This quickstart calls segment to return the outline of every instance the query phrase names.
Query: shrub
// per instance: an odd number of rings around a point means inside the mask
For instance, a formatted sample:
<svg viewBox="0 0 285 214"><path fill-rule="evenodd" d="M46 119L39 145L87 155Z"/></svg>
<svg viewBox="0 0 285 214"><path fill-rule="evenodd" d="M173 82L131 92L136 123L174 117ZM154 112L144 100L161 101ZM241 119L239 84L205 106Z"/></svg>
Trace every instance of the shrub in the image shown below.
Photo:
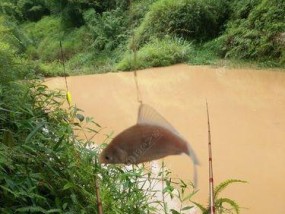
<svg viewBox="0 0 285 214"><path fill-rule="evenodd" d="M29 46L26 53L30 58L35 59L39 59L44 62L50 62L57 61L61 60L61 56L60 41L62 42L64 56L67 60L72 57L76 54L87 50L90 43L90 35L87 31L87 28L84 26L80 28L76 28L68 31L64 31L61 26L61 22L59 17L53 16L43 17L38 23L28 23L23 26L24 30L28 32L28 36L33 43Z"/></svg>
<svg viewBox="0 0 285 214"><path fill-rule="evenodd" d="M246 181L235 179L229 179L225 181L216 186L214 190L214 201L216 213L220 214L227 213L232 213L239 214L240 212L241 207L239 205L236 201L226 197L219 197L220 194L230 185L234 183L247 183ZM208 214L211 212L211 208L208 204L206 208L202 205L198 203L194 202L194 204L198 207L199 207L203 214Z"/></svg>
<svg viewBox="0 0 285 214"><path fill-rule="evenodd" d="M93 42L92 46L95 51L108 50L113 50L121 44L126 41L129 35L128 23L127 14L119 8L113 10L104 12L101 14L97 13L94 9L87 10L84 14L84 18L87 26L93 37Z"/></svg>
<svg viewBox="0 0 285 214"><path fill-rule="evenodd" d="M50 13L50 11L48 7L47 8L46 0L32 0L34 1L26 0L17 0L19 1L11 0L2 0L0 4L1 12L6 15L18 21L30 20L31 21L36 21L40 20L43 16L51 14Z"/></svg>
<svg viewBox="0 0 285 214"><path fill-rule="evenodd" d="M227 31L223 37L224 41L224 47L227 56L240 58L243 59L268 60L274 60L282 62L282 57L284 57L285 44L283 36L285 27L285 17L284 13L285 9L285 2L281 0L262 0L259 4L250 11L248 17L245 19L234 20L228 24Z"/></svg>
<svg viewBox="0 0 285 214"><path fill-rule="evenodd" d="M8 22L4 16L0 16L0 84L6 85L11 81L22 79L30 75L33 75L33 71L32 66L23 56L19 55L21 53L24 46L23 37L24 37L20 30L15 30L16 26L12 23Z"/></svg>
<svg viewBox="0 0 285 214"><path fill-rule="evenodd" d="M222 45L223 40L220 39L220 36L219 38L211 40L205 43L195 45L191 55L189 58L188 62L193 65L208 65L217 64L219 63L222 56L223 56L223 52L221 51Z"/></svg>
<svg viewBox="0 0 285 214"><path fill-rule="evenodd" d="M124 14L125 10L127 10L129 6L130 2L129 0L114 0L108 1L94 0L86 0L82 1L74 0L62 0L61 3L61 12L60 10L62 17L63 25L65 28L69 28L80 27L87 23L84 17L84 13L90 9L91 9L97 12L96 13L100 14L120 8L122 15ZM52 5L52 8L56 8L56 5Z"/></svg>
<svg viewBox="0 0 285 214"><path fill-rule="evenodd" d="M230 19L234 20L239 19L247 19L250 13L254 7L255 7L262 1L260 0L236 0L232 2L231 1L230 8L231 13L230 15Z"/></svg>
<svg viewBox="0 0 285 214"><path fill-rule="evenodd" d="M126 54L124 58L118 63L117 68L119 70L129 70L137 68L145 68L150 67L165 66L177 63L185 62L189 58L192 51L191 45L182 39L180 39L167 37L161 40L156 39L145 45L137 51L136 58L135 62L132 54Z"/></svg>
<svg viewBox="0 0 285 214"><path fill-rule="evenodd" d="M0 3L0 14L9 16L11 19L16 20L22 20L23 18L23 16L19 8L17 7L16 2L17 1L6 0L2 0Z"/></svg>
<svg viewBox="0 0 285 214"><path fill-rule="evenodd" d="M196 0L160 0L152 4L142 23L136 31L136 38L139 45L148 41L150 38L155 37L161 38L165 35L172 35L189 40L196 40L201 41L212 38L218 34L226 18L228 10L227 1L222 0L216 1L212 1L208 0L204 1Z"/></svg>
<svg viewBox="0 0 285 214"><path fill-rule="evenodd" d="M25 59L20 57L16 55L15 51L6 43L4 43L0 41L0 85L5 85L12 81L23 79L30 77L34 75L34 72L32 64Z"/></svg>
<svg viewBox="0 0 285 214"><path fill-rule="evenodd" d="M2 41L10 45L13 50L18 54L23 54L26 49L31 43L24 31L22 30L20 26L16 24L16 23L9 20L9 17L5 16L0 16L0 41Z"/></svg>
<svg viewBox="0 0 285 214"><path fill-rule="evenodd" d="M61 28L60 19L59 17L52 16L48 16L43 18L39 21L35 23L31 22L23 25L23 29L26 31L28 36L33 43L28 47L27 54L31 59L40 59L44 61L49 61L58 60L60 56L60 52L59 43L62 36L63 32Z"/></svg>

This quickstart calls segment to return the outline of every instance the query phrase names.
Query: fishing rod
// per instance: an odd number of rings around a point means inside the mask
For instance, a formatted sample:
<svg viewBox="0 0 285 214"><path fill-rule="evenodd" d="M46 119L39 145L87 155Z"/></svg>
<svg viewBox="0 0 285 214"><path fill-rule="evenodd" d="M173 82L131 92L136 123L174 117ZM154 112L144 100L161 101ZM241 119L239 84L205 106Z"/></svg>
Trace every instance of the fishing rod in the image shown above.
<svg viewBox="0 0 285 214"><path fill-rule="evenodd" d="M212 157L211 138L210 125L209 113L208 108L208 102L206 101L207 116L208 126L208 142L209 160L209 185L210 207L210 214L215 214L215 210L214 193L214 178L213 174Z"/></svg>

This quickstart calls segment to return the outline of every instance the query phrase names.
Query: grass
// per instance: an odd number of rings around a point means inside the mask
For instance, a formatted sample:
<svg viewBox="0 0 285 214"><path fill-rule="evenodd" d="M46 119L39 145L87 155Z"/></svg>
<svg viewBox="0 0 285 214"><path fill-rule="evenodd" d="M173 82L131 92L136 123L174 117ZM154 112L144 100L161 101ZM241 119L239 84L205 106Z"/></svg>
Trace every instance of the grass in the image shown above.
<svg viewBox="0 0 285 214"><path fill-rule="evenodd" d="M218 55L214 52L210 50L204 48L198 47L196 47L195 50L187 62L188 63L192 65L218 65L221 60L221 58L217 56Z"/></svg>
<svg viewBox="0 0 285 214"><path fill-rule="evenodd" d="M134 61L133 54L127 53L121 61L117 64L116 69L119 70L131 70L137 68L145 68L150 67L167 66L173 64L187 61L193 49L192 50L191 44L181 39L171 38L166 37L160 40L159 39L155 39L151 42L145 45L137 51L136 56L136 61Z"/></svg>

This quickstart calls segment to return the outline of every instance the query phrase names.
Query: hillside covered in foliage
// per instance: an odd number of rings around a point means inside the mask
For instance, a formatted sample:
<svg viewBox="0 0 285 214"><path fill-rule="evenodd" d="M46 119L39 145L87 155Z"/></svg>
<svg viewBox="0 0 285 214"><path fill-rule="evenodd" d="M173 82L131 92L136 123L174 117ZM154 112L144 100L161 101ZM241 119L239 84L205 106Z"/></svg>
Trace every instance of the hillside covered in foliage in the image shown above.
<svg viewBox="0 0 285 214"><path fill-rule="evenodd" d="M267 66L275 66L284 67L285 61L285 2L281 0L161 0L146 0L142 1L132 0L112 0L106 1L76 0L2 0L0 4L0 53L1 69L5 69L5 65L11 61L20 61L35 72L47 76L65 75L60 62L65 59L68 74L94 73L157 66L163 66L183 62L195 64L215 64L221 59L240 60L261 63ZM63 57L61 53L60 42L62 42ZM25 70L22 65L20 70ZM136 60L133 59L136 52Z"/></svg>

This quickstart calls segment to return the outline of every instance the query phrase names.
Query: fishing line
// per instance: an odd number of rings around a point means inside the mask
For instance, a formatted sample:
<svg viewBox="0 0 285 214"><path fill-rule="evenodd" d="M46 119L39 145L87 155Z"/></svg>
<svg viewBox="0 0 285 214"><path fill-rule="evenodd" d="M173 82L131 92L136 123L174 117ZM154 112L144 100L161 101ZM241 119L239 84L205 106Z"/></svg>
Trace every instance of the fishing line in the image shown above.
<svg viewBox="0 0 285 214"><path fill-rule="evenodd" d="M60 39L60 44L61 60L64 72L65 85L66 89L66 98L69 106L70 108L72 100L71 96L71 92L70 94L67 80L67 76L65 66L65 60L62 46L62 42ZM62 21L63 19L63 8L62 1L60 1L61 18Z"/></svg>
<svg viewBox="0 0 285 214"><path fill-rule="evenodd" d="M134 29L133 29L132 38L132 42L130 48L133 54L133 60L134 72L133 70L134 75L134 79L136 88L137 100L140 105L143 103L138 81L137 68L137 47L135 37ZM132 0L129 1L130 12L131 10L130 15L132 18L133 14ZM131 20L130 27L130 28L134 28L133 27L133 24Z"/></svg>
<svg viewBox="0 0 285 214"><path fill-rule="evenodd" d="M66 90L66 97L69 107L71 106L71 94L70 94L68 85L67 81L67 77L65 67L65 60L63 52L62 43L60 39L60 46L61 54L62 62L64 73L65 84Z"/></svg>
<svg viewBox="0 0 285 214"><path fill-rule="evenodd" d="M135 66L134 73L134 79L136 87L137 101L141 104L143 103L142 100L139 86L138 81L137 69L136 62L136 50L134 53L134 68Z"/></svg>
<svg viewBox="0 0 285 214"><path fill-rule="evenodd" d="M65 62L64 53L63 55L62 41L60 41L60 46L61 54L62 62L64 73L65 82L66 90L69 91L68 88L67 79L66 75Z"/></svg>

